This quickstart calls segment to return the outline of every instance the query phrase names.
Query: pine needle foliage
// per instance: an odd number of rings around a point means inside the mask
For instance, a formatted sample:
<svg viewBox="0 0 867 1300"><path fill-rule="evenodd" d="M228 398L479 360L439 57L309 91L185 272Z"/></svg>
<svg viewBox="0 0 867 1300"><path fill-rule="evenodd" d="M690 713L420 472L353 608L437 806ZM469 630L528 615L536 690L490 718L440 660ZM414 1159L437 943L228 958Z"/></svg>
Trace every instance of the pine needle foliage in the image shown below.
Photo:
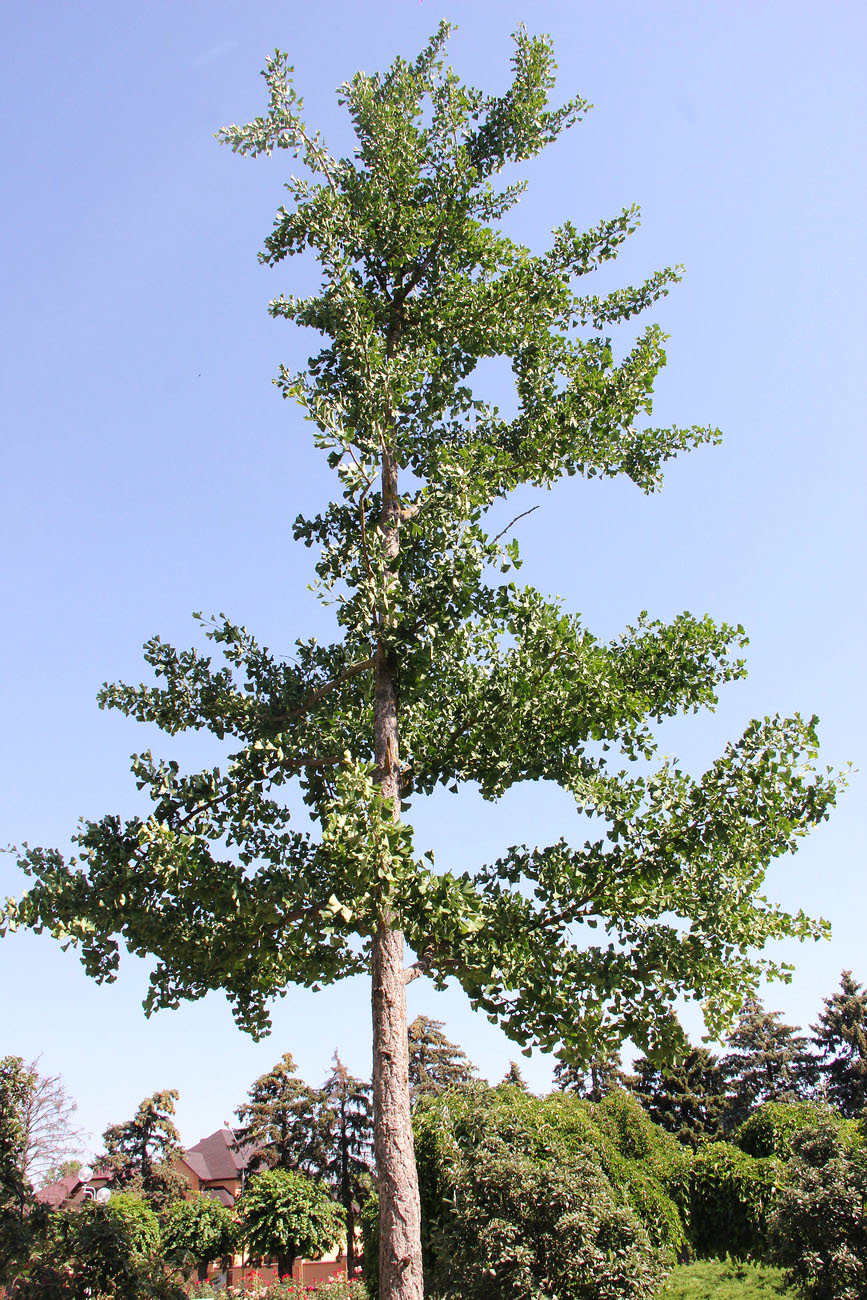
<svg viewBox="0 0 867 1300"><path fill-rule="evenodd" d="M847 1118L863 1114L867 1105L867 992L854 978L851 971L842 972L839 992L826 999L816 1025L812 1026L814 1044L819 1053L819 1071L827 1100Z"/></svg>
<svg viewBox="0 0 867 1300"><path fill-rule="evenodd" d="M409 1085L413 1103L426 1096L434 1096L450 1088L463 1086L472 1082L476 1071L463 1049L448 1039L444 1032L444 1022L419 1015L408 1025L409 1055Z"/></svg>

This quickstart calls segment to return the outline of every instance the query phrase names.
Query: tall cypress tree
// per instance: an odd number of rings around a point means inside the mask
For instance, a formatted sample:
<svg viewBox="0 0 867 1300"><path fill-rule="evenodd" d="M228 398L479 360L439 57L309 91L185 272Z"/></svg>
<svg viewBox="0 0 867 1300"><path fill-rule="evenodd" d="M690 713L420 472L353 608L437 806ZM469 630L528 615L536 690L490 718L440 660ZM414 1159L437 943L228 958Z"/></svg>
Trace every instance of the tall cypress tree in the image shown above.
<svg viewBox="0 0 867 1300"><path fill-rule="evenodd" d="M627 1084L647 1111L653 1121L674 1135L685 1145L696 1147L706 1140L719 1136L722 1130L726 1106L725 1083L718 1057L703 1047L693 1047L671 1064L657 1064L646 1058L640 1058L634 1063L635 1075L627 1077Z"/></svg>
<svg viewBox="0 0 867 1300"><path fill-rule="evenodd" d="M463 1049L449 1040L443 1032L444 1022L418 1015L408 1027L409 1061L409 1086L413 1104L423 1097L436 1095L450 1088L462 1086L472 1082L476 1071Z"/></svg>
<svg viewBox="0 0 867 1300"><path fill-rule="evenodd" d="M372 1185L373 1165L373 1133L372 1090L370 1084L350 1074L335 1051L333 1070L324 1083L320 1093L320 1126L323 1154L322 1172L344 1210L346 1229L348 1275L352 1276L356 1268L355 1233L358 1212Z"/></svg>
<svg viewBox="0 0 867 1300"><path fill-rule="evenodd" d="M278 387L303 407L337 481L334 501L295 523L295 537L317 548L316 575L338 614L332 643L298 638L293 658L268 652L246 629L221 616L207 631L226 663L152 639L144 652L158 684L106 686L100 702L171 733L204 727L229 744L226 765L191 773L143 752L132 766L151 813L83 822L72 863L55 850L24 847L18 861L36 882L6 916L80 945L90 974L113 978L121 939L135 952L156 954L148 1009L226 989L242 1025L259 1034L268 1029L267 1001L293 982L314 988L366 969L371 981L382 1300L421 1300L420 1212L411 1127L405 985L415 977L458 981L473 1003L522 1044L589 1055L603 1033L612 1046L627 1036L646 1052L680 1041L675 1009L681 995L702 997L711 1031L774 964L755 955L769 940L822 933L822 927L767 903L761 889L767 866L828 812L835 783L810 769L816 720L757 719L698 777L656 756L660 720L714 705L721 684L743 676L743 631L686 613L665 624L642 615L610 644L597 639L557 602L506 577L520 558L510 527L487 513L519 489L547 488L566 476L626 476L643 492L655 491L670 458L718 438L711 427L657 428L650 421L654 385L665 359L663 330L650 324L616 351L610 332L657 302L679 276L668 267L639 284L600 295L579 293L577 280L611 259L638 222L633 207L583 233L566 220L539 254L508 237L500 222L525 189L516 173L585 113L581 98L551 108L555 64L549 40L517 31L511 84L494 95L463 84L442 60L447 24L412 63L398 58L384 75L359 73L339 90L358 139L347 157L335 157L304 121L283 54L266 67L267 112L220 137L250 157L282 148L301 161L262 256L272 266L305 251L317 258L322 281L308 297L278 296L272 314L315 332L320 349L300 376L280 369ZM463 782L493 801L519 782L555 781L595 823L589 835L509 849L495 861L458 873L436 870L428 853L413 846L412 801ZM473 386L477 365L500 357L515 378L506 411ZM316 826L311 834L291 827L283 787L296 780Z"/></svg>
<svg viewBox="0 0 867 1300"><path fill-rule="evenodd" d="M286 1052L272 1069L255 1080L248 1091L248 1098L236 1111L239 1123L234 1133L235 1149L252 1149L250 1167L278 1168L311 1172L321 1169L323 1161L322 1140L318 1116L321 1094L307 1085L296 1073L294 1058Z"/></svg>
<svg viewBox="0 0 867 1300"><path fill-rule="evenodd" d="M844 970L841 976L840 991L824 1000L824 1008L816 1025L811 1026L814 1043L819 1053L819 1070L827 1100L845 1116L854 1117L862 1114L867 1106L867 991L854 979L851 971Z"/></svg>
<svg viewBox="0 0 867 1300"><path fill-rule="evenodd" d="M727 1128L737 1128L756 1106L766 1101L789 1101L807 1096L817 1081L816 1061L810 1050L807 1037L796 1028L782 1022L782 1012L768 1012L756 996L745 1000L738 1023L726 1040L727 1051L720 1062L728 1092L726 1122Z"/></svg>

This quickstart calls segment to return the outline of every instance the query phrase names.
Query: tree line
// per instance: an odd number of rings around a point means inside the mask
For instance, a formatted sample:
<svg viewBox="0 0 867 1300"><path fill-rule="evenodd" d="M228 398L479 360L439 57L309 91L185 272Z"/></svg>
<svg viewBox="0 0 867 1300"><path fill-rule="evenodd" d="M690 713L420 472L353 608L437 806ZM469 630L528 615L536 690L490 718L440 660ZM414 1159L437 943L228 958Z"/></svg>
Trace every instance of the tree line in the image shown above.
<svg viewBox="0 0 867 1300"><path fill-rule="evenodd" d="M689 1043L674 1062L654 1061L642 1056L635 1061L632 1073L624 1072L619 1052L602 1053L579 1067L560 1062L554 1070L557 1085L596 1100L618 1085L633 1090L654 1121L693 1148L703 1141L732 1133L763 1103L772 1101L787 1102L809 1099L823 1101L847 1119L861 1116L867 1106L867 993L849 971L843 971L838 992L823 1000L822 1009L809 1035L783 1021L780 1011L767 1011L758 997L747 998L733 1031L725 1038L722 1054Z"/></svg>
<svg viewBox="0 0 867 1300"><path fill-rule="evenodd" d="M119 1253L129 1263L131 1225L147 1239L157 1232L164 1261L174 1269L205 1271L207 1263L227 1258L243 1243L248 1259L276 1259L280 1273L290 1273L294 1257L326 1249L342 1236L350 1278L356 1272L358 1218L364 1213L369 1256L379 1242L369 1209L376 1204L371 1082L351 1075L336 1052L330 1073L319 1087L302 1080L288 1052L255 1081L237 1110L232 1139L244 1180L236 1214L207 1197L193 1197L175 1162L184 1154L174 1120L177 1091L165 1090L144 1099L131 1119L106 1127L97 1166L110 1171L115 1221L120 1213L125 1235ZM751 996L718 1054L690 1043L674 1062L660 1063L640 1056L629 1072L617 1052L605 1051L579 1066L560 1059L554 1069L556 1090L592 1106L630 1093L653 1124L693 1154L691 1220L701 1249L723 1248L736 1255L743 1238L753 1243L758 1229L742 1203L744 1183L737 1171L746 1159L769 1154L762 1124L805 1125L820 1112L787 1111L785 1106L810 1101L852 1122L867 1111L867 991L845 970L838 991L826 998L808 1035ZM79 1162L59 1159L81 1139L73 1120L74 1108L59 1078L45 1078L15 1057L0 1061L0 1159L3 1191L0 1274L22 1273L50 1295L50 1256L70 1249L70 1220L56 1217L52 1232L43 1208L33 1200L33 1185L75 1170ZM446 1036L442 1022L419 1016L407 1027L411 1094L423 1167L436 1100L467 1095L466 1121L478 1106L487 1126L503 1121L503 1105L478 1100L491 1092L464 1050ZM735 1188L731 1231L701 1226L719 1219L719 1204L706 1205L705 1181L717 1187L728 1179ZM505 1110L535 1105L516 1062L493 1091L510 1099ZM502 1148L503 1172L524 1157ZM124 1285L134 1295L127 1268ZM376 1291L375 1269L367 1282ZM525 1168L524 1181L538 1176Z"/></svg>
<svg viewBox="0 0 867 1300"><path fill-rule="evenodd" d="M370 1196L374 1177L371 1083L352 1075L335 1052L331 1072L318 1088L299 1077L292 1055L286 1052L273 1068L252 1082L246 1100L237 1108L233 1139L245 1186L239 1204L243 1233L225 1207L207 1198L188 1199L188 1183L176 1165L184 1153L174 1118L178 1091L168 1088L143 1099L132 1118L106 1127L95 1163L101 1171L109 1171L115 1216L119 1208L147 1228L150 1222L145 1211L129 1209L141 1204L156 1216L166 1262L180 1268L196 1265L202 1273L208 1262L228 1257L243 1242L248 1260L275 1258L281 1275L291 1272L294 1257L323 1251L344 1238L349 1277L356 1272L357 1219L361 1207ZM73 1121L75 1103L67 1096L61 1078L41 1076L36 1066L10 1056L0 1061L0 1162L2 1169L2 1223L0 1227L0 1285L8 1275L45 1247L46 1214L33 1191L79 1170L82 1162L69 1154L82 1146L83 1135ZM462 1050L446 1038L441 1022L418 1016L408 1031L414 1101L466 1082L475 1072ZM50 1283L44 1270L35 1275L44 1291ZM48 1254L71 1248L54 1240Z"/></svg>

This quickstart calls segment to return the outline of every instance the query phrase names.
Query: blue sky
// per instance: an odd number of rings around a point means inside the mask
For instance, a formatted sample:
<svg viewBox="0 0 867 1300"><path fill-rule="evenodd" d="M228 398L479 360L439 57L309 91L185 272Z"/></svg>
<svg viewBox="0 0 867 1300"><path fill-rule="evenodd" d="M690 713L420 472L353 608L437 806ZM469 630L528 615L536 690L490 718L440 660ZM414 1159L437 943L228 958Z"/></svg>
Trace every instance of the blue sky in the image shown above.
<svg viewBox="0 0 867 1300"><path fill-rule="evenodd" d="M289 51L308 116L338 153L352 147L333 89L359 67L372 70L418 50L443 16L459 24L449 54L460 74L491 91L506 84L512 30L521 22L555 37L562 97L578 91L596 105L585 121L527 169L531 187L514 219L516 234L537 249L564 218L586 227L638 201L642 228L598 287L634 282L661 266L684 262L687 277L655 314L672 337L653 417L656 423L717 423L726 440L674 463L661 494L644 498L629 483L562 483L520 527L525 580L564 599L598 635L614 635L642 609L665 619L685 609L746 625L751 677L726 689L717 712L671 726L662 747L700 768L755 715L796 709L822 717L823 761L864 767L864 241L864 5L839 0L822 14L801 0L631 0L512 3L379 0L363 5L171 0L5 5L0 24L6 66L1 91L5 123L3 437L2 823L0 841L65 845L78 817L135 808L127 756L155 739L93 703L103 679L140 680L140 644L154 632L183 645L194 637L191 610L226 611L278 650L326 624L309 591L310 553L291 543L291 519L325 501L331 489L301 419L270 384L279 362L302 363L311 343L266 316L268 298L307 283L302 267L260 268L255 257L279 204L284 158L250 163L217 146L212 132L261 111L260 67L275 45ZM96 987L50 938L19 934L0 942L0 1052L42 1057L43 1070L62 1074L94 1138L156 1088L179 1087L181 1132L190 1143L230 1117L252 1080L288 1049L312 1083L325 1076L335 1047L359 1074L369 1069L369 1016L363 980L311 995L292 990L276 1007L273 1037L257 1045L237 1032L221 996L144 1021L145 966L128 958L115 985ZM848 966L864 981L864 776L856 774L831 821L768 876L768 895L832 920L832 942L781 953L798 967L792 984L769 989L767 1003L807 1025ZM462 869L517 841L543 842L575 829L575 812L557 792L533 787L492 806L446 795L417 812L418 843L432 843L442 863ZM488 1077L499 1078L518 1051L454 992L438 995L418 981L409 988L410 1012L438 1016ZM532 1087L547 1087L552 1062L538 1055L521 1064ZM0 858L0 895L21 888L11 859ZM160 750L196 760L196 746L175 741Z"/></svg>

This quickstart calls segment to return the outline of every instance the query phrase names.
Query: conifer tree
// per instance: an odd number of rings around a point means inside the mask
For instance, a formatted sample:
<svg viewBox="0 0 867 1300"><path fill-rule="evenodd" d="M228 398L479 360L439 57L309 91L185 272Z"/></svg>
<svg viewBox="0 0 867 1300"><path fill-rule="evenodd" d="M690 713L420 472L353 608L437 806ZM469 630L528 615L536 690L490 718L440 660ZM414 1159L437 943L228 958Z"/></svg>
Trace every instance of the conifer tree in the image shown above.
<svg viewBox="0 0 867 1300"><path fill-rule="evenodd" d="M745 1000L738 1023L726 1040L727 1051L720 1063L727 1086L726 1127L736 1128L743 1123L755 1107L766 1101L791 1101L807 1096L815 1084L817 1075L815 1058L811 1055L807 1038L795 1027L782 1023L781 1012L767 1012L757 996Z"/></svg>
<svg viewBox="0 0 867 1300"><path fill-rule="evenodd" d="M527 1085L518 1063L513 1060L510 1064L509 1068L502 1081L502 1085L518 1087L524 1091L528 1091Z"/></svg>
<svg viewBox="0 0 867 1300"><path fill-rule="evenodd" d="M693 1047L672 1064L662 1065L641 1057L634 1063L635 1074L627 1079L628 1085L654 1121L686 1145L694 1147L721 1134L726 1107L725 1082L718 1058L705 1047Z"/></svg>
<svg viewBox="0 0 867 1300"><path fill-rule="evenodd" d="M448 1039L443 1031L443 1022L418 1015L408 1027L410 1094L414 1105L421 1097L434 1096L450 1088L463 1086L472 1082L476 1071L463 1049Z"/></svg>
<svg viewBox="0 0 867 1300"><path fill-rule="evenodd" d="M811 1026L813 1033L812 1041L818 1050L819 1058L818 1068L827 1100L845 1116L854 1117L863 1114L867 1105L867 991L854 979L851 971L844 970L841 976L840 991L824 1000L824 1008L816 1025Z"/></svg>
<svg viewBox="0 0 867 1300"><path fill-rule="evenodd" d="M775 963L756 955L769 940L822 934L822 927L768 903L760 890L767 866L828 812L835 782L809 770L816 743L814 719L755 720L700 777L655 757L659 721L715 704L719 686L743 675L743 631L686 613L667 623L642 615L610 644L596 638L556 601L513 582L519 547L492 509L518 489L547 488L566 476L626 476L645 493L658 489L668 460L718 437L711 427L656 428L650 420L653 386L665 360L662 330L650 324L616 351L610 332L653 305L679 277L670 267L633 286L600 295L580 293L576 281L611 259L638 222L633 207L581 234L568 220L554 229L548 249L537 254L503 233L499 222L524 192L519 170L586 112L581 98L550 107L555 67L549 40L517 31L511 85L492 95L463 84L443 63L446 24L413 63L398 58L384 75L359 73L340 89L358 141L339 158L305 125L285 55L267 62L268 111L220 138L249 157L282 148L301 161L262 256L273 267L304 251L317 258L323 281L308 297L277 296L272 315L312 329L323 341L304 374L279 371L279 389L302 406L339 485L333 502L296 521L295 537L318 550L316 570L324 595L337 603L334 641L297 640L293 659L267 651L245 628L222 616L206 627L224 662L151 639L144 652L157 684L105 686L99 702L170 733L203 728L227 742L228 764L190 773L147 752L132 761L150 813L83 822L76 857L25 845L18 861L35 882L6 918L80 945L86 969L98 979L114 978L121 939L135 953L156 955L148 1010L224 988L244 1028L266 1032L268 1000L294 982L312 988L367 969L373 1001L373 1075L383 1300L421 1300L420 1212L410 1123L405 984L420 975L460 984L472 1002L521 1044L581 1057L629 1036L644 1052L678 1043L678 997L701 996L712 1033ZM588 835L509 849L494 862L458 871L438 869L413 839L409 812L415 799L464 783L493 801L517 783L542 779L561 785L595 826ZM515 381L505 410L473 390L473 369L485 358L503 358ZM291 827L283 787L296 780L316 827L312 834Z"/></svg>
<svg viewBox="0 0 867 1300"><path fill-rule="evenodd" d="M285 1053L272 1069L255 1080L250 1087L247 1100L236 1111L240 1126L234 1130L234 1149L250 1151L249 1163L252 1168L278 1168L311 1172L321 1169L323 1161L322 1139L318 1117L321 1094L308 1086L297 1074L294 1059L290 1053Z"/></svg>
<svg viewBox="0 0 867 1300"><path fill-rule="evenodd" d="M347 1266L349 1278L353 1276L356 1267L355 1236L358 1213L372 1186L373 1172L373 1122L371 1088L370 1084L350 1074L335 1051L333 1070L324 1083L321 1091L320 1126L324 1158L322 1172L345 1214Z"/></svg>
<svg viewBox="0 0 867 1300"><path fill-rule="evenodd" d="M105 1156L102 1162L112 1170L112 1185L121 1190L136 1192L149 1201L155 1209L160 1210L184 1194L186 1183L183 1177L173 1166L174 1159L183 1155L180 1136L173 1119L178 1092L172 1089L159 1092L143 1099L132 1120L109 1126L103 1133Z"/></svg>
<svg viewBox="0 0 867 1300"><path fill-rule="evenodd" d="M579 1064L559 1059L553 1070L555 1084L562 1091L573 1091L597 1103L614 1088L625 1086L626 1076L622 1069L622 1060L620 1052L612 1049L607 1050L603 1049L600 1053L594 1054L585 1062Z"/></svg>

